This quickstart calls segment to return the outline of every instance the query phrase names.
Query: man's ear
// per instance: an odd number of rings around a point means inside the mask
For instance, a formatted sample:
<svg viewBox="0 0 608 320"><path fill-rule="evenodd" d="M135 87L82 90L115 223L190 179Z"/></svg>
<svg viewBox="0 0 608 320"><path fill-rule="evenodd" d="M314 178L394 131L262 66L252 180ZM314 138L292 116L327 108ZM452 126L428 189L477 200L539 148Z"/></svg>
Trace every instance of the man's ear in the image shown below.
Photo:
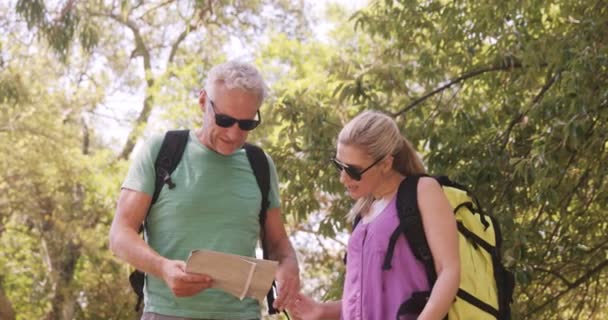
<svg viewBox="0 0 608 320"><path fill-rule="evenodd" d="M205 103L207 98L206 91L203 89L202 88L199 92L199 105L202 111L204 112L205 110Z"/></svg>

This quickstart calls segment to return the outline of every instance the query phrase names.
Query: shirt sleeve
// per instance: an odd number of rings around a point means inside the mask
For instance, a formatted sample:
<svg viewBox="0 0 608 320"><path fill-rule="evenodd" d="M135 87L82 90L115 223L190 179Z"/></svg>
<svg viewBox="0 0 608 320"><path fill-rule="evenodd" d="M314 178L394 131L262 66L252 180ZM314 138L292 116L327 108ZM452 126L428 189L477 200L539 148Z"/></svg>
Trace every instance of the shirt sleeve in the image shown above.
<svg viewBox="0 0 608 320"><path fill-rule="evenodd" d="M130 166L126 177L121 187L124 188L146 193L151 196L153 196L155 185L155 177L156 177L154 165L157 156L163 139L163 135L154 135L145 141L137 151Z"/></svg>
<svg viewBox="0 0 608 320"><path fill-rule="evenodd" d="M278 181L278 176L275 165L271 157L267 154L268 161L270 174L270 178L269 205L269 209L280 208L280 201Z"/></svg>

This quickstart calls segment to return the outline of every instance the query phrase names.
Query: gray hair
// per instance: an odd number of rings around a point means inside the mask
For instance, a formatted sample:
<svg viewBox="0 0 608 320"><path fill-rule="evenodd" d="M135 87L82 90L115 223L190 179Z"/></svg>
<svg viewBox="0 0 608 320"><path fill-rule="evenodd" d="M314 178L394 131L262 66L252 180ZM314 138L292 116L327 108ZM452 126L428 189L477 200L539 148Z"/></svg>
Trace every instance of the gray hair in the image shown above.
<svg viewBox="0 0 608 320"><path fill-rule="evenodd" d="M405 176L425 173L424 165L412 145L401 133L394 119L381 112L375 111L365 111L358 115L345 125L338 137L338 143L345 145L355 146L375 160L391 155L394 157L393 164L393 169ZM355 216L361 213L366 213L369 209L373 200L372 195L358 200L347 216L348 220L353 220Z"/></svg>
<svg viewBox="0 0 608 320"><path fill-rule="evenodd" d="M228 62L214 66L209 72L205 84L205 91L214 94L215 85L219 83L223 84L226 88L231 89L238 88L256 94L259 98L261 104L268 95L269 89L257 68L250 64L236 61L230 61Z"/></svg>

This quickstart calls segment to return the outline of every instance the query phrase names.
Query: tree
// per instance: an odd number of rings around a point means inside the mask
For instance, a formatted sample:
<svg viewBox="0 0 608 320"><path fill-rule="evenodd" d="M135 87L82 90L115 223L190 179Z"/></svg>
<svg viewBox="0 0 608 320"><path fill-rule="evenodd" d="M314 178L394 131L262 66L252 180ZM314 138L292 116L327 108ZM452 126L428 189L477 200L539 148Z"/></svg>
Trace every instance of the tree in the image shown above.
<svg viewBox="0 0 608 320"><path fill-rule="evenodd" d="M154 101L168 83L160 81L176 80L176 68L195 67L200 75L223 56L222 47L233 37L243 42L251 41L260 36L268 25L296 36L303 31L298 5L287 1L224 1L217 2L196 0L183 2L173 1L129 1L85 2L67 1L57 8L48 8L43 0L34 1L18 0L16 6L17 12L24 17L29 27L35 29L52 46L62 59L67 60L75 45L119 64L111 67L120 78L122 71L128 76L140 75L141 79L126 79L133 81L131 88L143 87L145 94L143 105L134 120L133 128L120 155L123 160L129 157L149 118L155 105ZM52 19L45 18L52 13L56 16ZM134 60L139 66L128 66Z"/></svg>
<svg viewBox="0 0 608 320"><path fill-rule="evenodd" d="M0 239L3 248L0 263L4 276L0 298L12 308L19 319L41 318L50 319L133 318L133 297L128 284L126 266L113 260L106 244L117 189L124 175L128 158L154 110L172 107L175 101L162 100L166 96L189 98L187 104L192 104L191 92L200 87L205 71L225 55L223 48L234 36L246 42L262 34L266 25L297 35L299 24L292 24L299 14L298 7L282 1L211 2L203 1L129 1L75 2L15 1L15 11L3 7L3 33L0 44L2 61L0 115L1 184ZM132 132L117 158L102 141L103 129L97 126L106 96L116 91L144 90L143 106L132 119ZM285 27L275 24L281 16ZM263 14L268 20L258 19L257 14Z"/></svg>
<svg viewBox="0 0 608 320"><path fill-rule="evenodd" d="M564 0L489 3L472 1L378 1L344 21L346 11L331 6L331 21L338 26L324 42L308 39L299 27L303 16L286 2L138 1L66 2L18 1L14 6L32 32L11 33L22 26L11 10L4 10L0 47L0 232L1 303L8 301L18 318L127 318L132 316L125 266L112 260L104 245L116 190L136 141L152 125L149 119L167 119L175 127L189 127L201 118L191 106L207 68L225 57L222 48L232 35L246 42L261 34L268 6L273 6L286 24L267 23L275 31L257 57L273 85L275 95L263 109L264 125L252 133L252 139L262 144L278 165L286 218L295 231L312 235L316 248L304 243L306 288L334 299L340 296L343 246L350 225L343 218L351 204L328 161L335 149L334 140L342 125L363 109L379 109L393 115L424 158L430 173L445 173L472 188L503 226L505 263L518 275L513 318L534 319L577 318L602 319L606 317L607 278L607 220L608 195L606 186L608 95L608 14L603 0ZM106 95L120 91L142 92L142 104L129 120L132 131L117 157L102 144L97 126ZM58 53L56 57L36 54L48 50L36 39L44 39ZM44 66L60 65L60 60L69 67L50 70Z"/></svg>
<svg viewBox="0 0 608 320"><path fill-rule="evenodd" d="M108 201L111 191L107 179L111 179L112 168L102 163L110 163L111 153L99 147L93 134L89 132L86 114L101 99L93 83L78 77L83 69L75 66L71 75L55 59L25 49L34 47L37 43L17 28L2 31L2 56L7 61L0 74L4 88L0 102L0 151L1 155L0 211L2 252L0 262L3 278L1 283L4 293L2 311L14 310L13 316L8 313L7 318L30 318L63 319L83 318L80 314L88 296L84 294L93 282L82 283L87 274L108 273L112 276L96 280L98 284L106 280L106 290L98 289L99 294L121 297L111 284L120 282L119 273L107 272L118 265L110 259L105 240L112 202ZM86 265L90 260L102 260L98 265ZM66 88L64 83L71 83L72 87ZM56 65L51 71L48 65Z"/></svg>
<svg viewBox="0 0 608 320"><path fill-rule="evenodd" d="M293 199L288 205L307 213L318 209L318 203L330 198L329 213L317 231L328 235L344 229L344 223L333 213L346 212L348 207L325 163L334 144L327 134L336 133L342 122L365 108L379 109L393 115L421 153L431 173L444 173L472 187L503 225L505 260L516 273L518 283L514 308L516 318L543 319L568 318L605 318L607 261L606 209L608 202L605 183L607 152L606 120L608 116L607 65L608 13L603 1L555 1L483 3L472 1L379 1L352 16L357 33L334 46L335 54L318 62L322 76L308 74L294 82L308 84L302 89L287 83L276 106L277 118L285 120L277 143L287 145L282 151L288 159L277 160L281 169L293 177L287 187ZM303 71L301 57L279 55L280 65Z"/></svg>

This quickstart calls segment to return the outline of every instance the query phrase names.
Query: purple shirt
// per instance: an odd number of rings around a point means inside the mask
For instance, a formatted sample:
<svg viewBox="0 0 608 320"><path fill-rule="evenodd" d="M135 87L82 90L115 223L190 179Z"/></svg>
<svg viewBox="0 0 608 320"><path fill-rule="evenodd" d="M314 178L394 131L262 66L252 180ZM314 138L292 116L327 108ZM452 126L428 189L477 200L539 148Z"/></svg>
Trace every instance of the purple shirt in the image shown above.
<svg viewBox="0 0 608 320"><path fill-rule="evenodd" d="M353 232L348 243L346 272L342 303L341 318L345 320L379 320L396 319L396 315L400 305L416 291L429 291L429 286L423 264L416 260L404 236L400 236L396 243L392 263L392 268L388 270L381 270L391 235L399 223L396 206L396 197L393 197L384 210L368 224L359 223ZM416 319L415 315L400 318L403 319Z"/></svg>

